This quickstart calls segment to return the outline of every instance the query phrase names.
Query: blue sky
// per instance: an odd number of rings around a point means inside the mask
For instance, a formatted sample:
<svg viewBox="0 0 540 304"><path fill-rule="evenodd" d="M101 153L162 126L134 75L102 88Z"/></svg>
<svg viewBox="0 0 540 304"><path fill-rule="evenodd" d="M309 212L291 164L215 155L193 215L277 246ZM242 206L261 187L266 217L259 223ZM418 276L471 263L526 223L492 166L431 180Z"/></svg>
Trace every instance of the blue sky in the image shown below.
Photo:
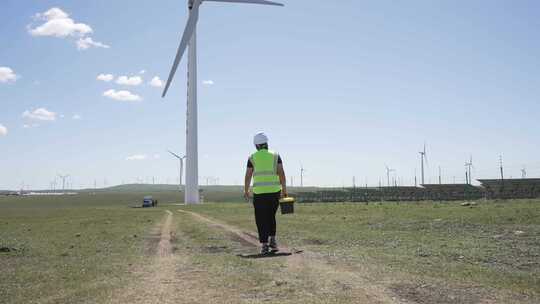
<svg viewBox="0 0 540 304"><path fill-rule="evenodd" d="M286 171L298 185L300 164L306 168L306 185L349 186L354 175L359 183L374 185L385 178L385 163L396 170L395 176L404 184L411 184L420 167L418 152L426 140L429 164L426 170L426 182L435 182L441 165L444 182L464 181L464 163L472 153L474 165L473 178L497 178L499 155L503 155L506 176L520 177L524 165L529 177L540 177L540 102L540 4L536 1L285 1L285 8L204 2L199 20L199 143L201 184L209 177L218 177L223 185L242 182L246 158L252 152L252 135L260 129L269 133L272 147L282 153ZM31 188L47 188L58 173L71 174L74 187L109 184L156 178L157 182L177 182L177 162L166 153L167 148L180 152L185 149L186 64L182 62L167 98L160 98L161 89L148 84L153 77L166 78L186 20L187 7L183 1L89 1L27 1L5 0L0 3L0 101L0 188L19 188L23 182ZM70 34L63 38L50 35L60 30L40 27L50 20L43 13L58 7L65 15L48 15L71 20ZM125 90L140 97L140 101L120 101L108 97ZM119 76L141 78L141 84L128 86L116 83ZM78 50L77 40L89 38L96 46ZM96 80L99 74L113 74L110 82ZM136 155L147 156L141 160L127 160Z"/></svg>

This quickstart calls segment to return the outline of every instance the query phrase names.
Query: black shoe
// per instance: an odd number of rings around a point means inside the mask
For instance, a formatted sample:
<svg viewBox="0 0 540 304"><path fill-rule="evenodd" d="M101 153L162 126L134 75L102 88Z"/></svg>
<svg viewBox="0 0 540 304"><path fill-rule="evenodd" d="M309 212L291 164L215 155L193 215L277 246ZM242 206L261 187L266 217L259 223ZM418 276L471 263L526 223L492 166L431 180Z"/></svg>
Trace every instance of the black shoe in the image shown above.
<svg viewBox="0 0 540 304"><path fill-rule="evenodd" d="M268 244L263 244L261 250L261 254L263 255L270 254L271 252L270 248Z"/></svg>
<svg viewBox="0 0 540 304"><path fill-rule="evenodd" d="M269 247L271 252L274 253L279 251L279 250L275 237L274 238L270 238L270 240Z"/></svg>

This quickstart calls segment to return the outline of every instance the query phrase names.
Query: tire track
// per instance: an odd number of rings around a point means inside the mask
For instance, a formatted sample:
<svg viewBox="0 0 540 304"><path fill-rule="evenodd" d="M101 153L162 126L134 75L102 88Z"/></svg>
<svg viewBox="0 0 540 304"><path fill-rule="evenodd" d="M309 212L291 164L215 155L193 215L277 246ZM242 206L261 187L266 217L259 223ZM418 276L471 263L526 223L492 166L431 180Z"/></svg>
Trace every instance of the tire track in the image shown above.
<svg viewBox="0 0 540 304"><path fill-rule="evenodd" d="M163 258L164 257L170 256L172 252L171 239L171 228L172 224L173 214L170 210L166 210L167 215L164 223L162 227L161 232L160 240L158 246L158 253L159 257Z"/></svg>
<svg viewBox="0 0 540 304"><path fill-rule="evenodd" d="M166 214L160 225L160 238L155 255L146 267L140 270L144 275L140 280L136 280L132 286L129 286L109 299L109 303L176 303L174 296L177 291L175 284L169 284L177 279L175 271L176 262L172 253L171 235L175 230L173 226L173 213L169 210L165 210Z"/></svg>

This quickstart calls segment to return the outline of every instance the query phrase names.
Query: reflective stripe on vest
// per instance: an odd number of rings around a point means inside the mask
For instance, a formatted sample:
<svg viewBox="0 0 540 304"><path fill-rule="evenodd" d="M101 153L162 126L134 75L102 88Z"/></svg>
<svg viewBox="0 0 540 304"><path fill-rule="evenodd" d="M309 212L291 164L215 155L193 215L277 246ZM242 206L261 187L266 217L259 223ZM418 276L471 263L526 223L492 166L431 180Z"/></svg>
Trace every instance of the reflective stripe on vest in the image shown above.
<svg viewBox="0 0 540 304"><path fill-rule="evenodd" d="M262 171L258 172L256 172L255 171L254 176L271 176L275 175L275 172L273 171Z"/></svg>
<svg viewBox="0 0 540 304"><path fill-rule="evenodd" d="M277 173L278 157L279 157L277 153L263 149L262 149L251 155L250 160L254 168L253 191L255 194L272 193L279 192L281 189L281 185Z"/></svg>
<svg viewBox="0 0 540 304"><path fill-rule="evenodd" d="M278 181L279 182L257 182L252 185L255 187L272 186L277 186L275 185L279 186L282 184Z"/></svg>

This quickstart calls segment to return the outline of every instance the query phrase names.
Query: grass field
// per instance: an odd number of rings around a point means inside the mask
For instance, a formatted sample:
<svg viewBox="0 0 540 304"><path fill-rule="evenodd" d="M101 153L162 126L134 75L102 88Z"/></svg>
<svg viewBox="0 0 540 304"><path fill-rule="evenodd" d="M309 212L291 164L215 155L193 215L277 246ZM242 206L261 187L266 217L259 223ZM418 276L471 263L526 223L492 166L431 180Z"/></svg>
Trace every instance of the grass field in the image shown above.
<svg viewBox="0 0 540 304"><path fill-rule="evenodd" d="M471 208L462 206L458 203L429 203L364 205L358 204L318 204L301 206L295 216L281 216L279 234L283 241L291 246L303 248L326 255L330 258L351 265L370 265L373 274L384 280L386 275L408 277L409 283L395 283L394 287L399 294L417 286L427 285L433 289L444 291L448 297L478 298L494 291L507 291L527 297L537 297L540 292L540 201L514 201L516 202L483 203ZM249 230L254 230L251 209L246 205L220 205L190 206L196 211Z"/></svg>
<svg viewBox="0 0 540 304"><path fill-rule="evenodd" d="M237 254L255 253L259 249L237 236L233 228L251 233L255 231L251 206L246 203L224 203L195 206L178 206L171 203L179 200L176 192L161 192L153 194L161 202L158 208L129 208L141 199L141 193L107 193L57 197L0 197L0 265L0 303L311 303L540 303L540 200L484 202L472 207L462 207L457 202L450 203L316 204L296 206L296 214L278 217L278 235L280 242L290 248L302 249L305 253L266 259L242 259ZM206 222L178 210L193 211L217 223Z"/></svg>

